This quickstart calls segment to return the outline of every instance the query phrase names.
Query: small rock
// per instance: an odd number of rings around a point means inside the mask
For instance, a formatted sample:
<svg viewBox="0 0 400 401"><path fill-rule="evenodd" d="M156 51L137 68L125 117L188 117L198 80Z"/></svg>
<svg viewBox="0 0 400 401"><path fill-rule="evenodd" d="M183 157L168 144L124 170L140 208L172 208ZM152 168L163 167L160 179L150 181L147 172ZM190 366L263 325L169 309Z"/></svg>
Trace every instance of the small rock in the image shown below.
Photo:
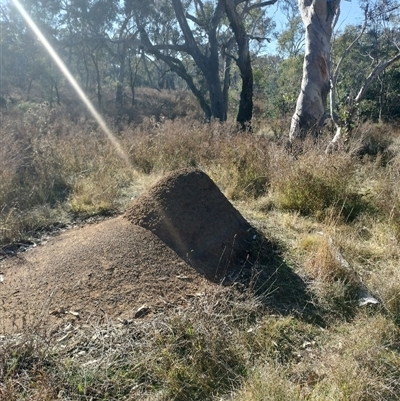
<svg viewBox="0 0 400 401"><path fill-rule="evenodd" d="M83 367L89 366L94 364L98 362L97 360L93 360L89 361L81 365Z"/></svg>
<svg viewBox="0 0 400 401"><path fill-rule="evenodd" d="M134 316L134 318L141 318L149 314L151 309L146 305L142 305L136 312Z"/></svg>
<svg viewBox="0 0 400 401"><path fill-rule="evenodd" d="M302 344L302 348L304 349L308 349L307 348L315 346L316 342L315 344L315 341L306 341Z"/></svg>
<svg viewBox="0 0 400 401"><path fill-rule="evenodd" d="M369 293L368 289L364 288L360 291L358 301L359 302L359 306L372 305L378 304L380 303L378 299L377 299Z"/></svg>
<svg viewBox="0 0 400 401"><path fill-rule="evenodd" d="M117 320L123 325L127 325L132 323L132 319L118 318Z"/></svg>
<svg viewBox="0 0 400 401"><path fill-rule="evenodd" d="M186 281L190 280L190 277L182 275L179 275L175 277L179 279L179 280Z"/></svg>
<svg viewBox="0 0 400 401"><path fill-rule="evenodd" d="M371 304L379 304L379 301L375 298L371 296L364 296L359 299L359 306L363 306Z"/></svg>
<svg viewBox="0 0 400 401"><path fill-rule="evenodd" d="M50 315L56 316L57 317L61 317L61 316L66 314L68 312L62 307L59 309L55 310L51 312L50 311Z"/></svg>

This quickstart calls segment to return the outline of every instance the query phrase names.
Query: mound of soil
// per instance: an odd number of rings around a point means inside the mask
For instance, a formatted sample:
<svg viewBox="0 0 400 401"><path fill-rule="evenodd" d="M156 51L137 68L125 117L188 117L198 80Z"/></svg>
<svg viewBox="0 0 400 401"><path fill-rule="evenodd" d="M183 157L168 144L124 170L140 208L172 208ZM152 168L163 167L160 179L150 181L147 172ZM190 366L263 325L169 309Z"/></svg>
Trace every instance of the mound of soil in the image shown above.
<svg viewBox="0 0 400 401"><path fill-rule="evenodd" d="M132 319L145 313L151 313L170 306L184 306L194 297L199 296L212 285L179 257L151 232L141 227L132 225L126 218L120 217L98 223L67 231L51 239L45 244L1 262L0 271L3 280L0 284L0 334L19 331L27 328L31 330L36 326L45 327L55 327L62 324L67 320L94 321L105 319Z"/></svg>
<svg viewBox="0 0 400 401"><path fill-rule="evenodd" d="M252 227L230 203L206 174L198 170L182 170L166 176L134 201L124 216L69 230L51 239L46 243L0 262L0 334L20 331L36 327L55 328L70 320L80 320L81 323L120 318L124 321L140 317L169 307L186 306L194 299L215 285L206 278L219 282L233 282L241 274L242 280L250 257L256 232ZM280 285L272 292L286 298L288 291L293 291L288 269L279 268L279 278L276 267L283 265L281 260L276 260L272 248L265 246L266 254L257 274L261 285L270 285L271 281Z"/></svg>
<svg viewBox="0 0 400 401"><path fill-rule="evenodd" d="M126 217L134 224L146 228L155 234L180 256L198 271L213 281L221 281L245 264L251 252L255 231L250 225L225 197L213 181L203 171L186 169L174 172L163 178L135 200L126 213Z"/></svg>

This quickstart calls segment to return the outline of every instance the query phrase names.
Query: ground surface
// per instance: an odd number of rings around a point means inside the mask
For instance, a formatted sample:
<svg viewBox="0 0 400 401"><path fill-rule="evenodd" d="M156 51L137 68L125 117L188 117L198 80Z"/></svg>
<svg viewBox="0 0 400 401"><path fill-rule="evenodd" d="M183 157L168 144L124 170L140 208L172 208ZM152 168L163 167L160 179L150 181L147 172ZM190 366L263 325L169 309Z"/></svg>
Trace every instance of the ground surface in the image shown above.
<svg viewBox="0 0 400 401"><path fill-rule="evenodd" d="M51 239L45 244L2 262L0 269L3 276L3 282L0 286L0 332L18 331L24 328L39 325L56 326L68 320L75 320L130 319L134 318L139 308L144 305L150 308L150 314L158 309L176 305L183 305L194 296L198 296L211 284L197 273L152 233L131 223L122 216L95 224L71 230Z"/></svg>
<svg viewBox="0 0 400 401"><path fill-rule="evenodd" d="M128 319L139 318L156 312L160 309L178 305L183 306L194 297L199 296L227 273L232 273L246 255L250 226L219 190L209 177L198 170L184 170L169 175L157 183L134 202L125 215L98 223L72 229L50 239L47 243L0 262L0 271L2 279L0 286L0 333L17 332L25 328L33 329L37 326L55 328L66 320L95 321L107 319Z"/></svg>

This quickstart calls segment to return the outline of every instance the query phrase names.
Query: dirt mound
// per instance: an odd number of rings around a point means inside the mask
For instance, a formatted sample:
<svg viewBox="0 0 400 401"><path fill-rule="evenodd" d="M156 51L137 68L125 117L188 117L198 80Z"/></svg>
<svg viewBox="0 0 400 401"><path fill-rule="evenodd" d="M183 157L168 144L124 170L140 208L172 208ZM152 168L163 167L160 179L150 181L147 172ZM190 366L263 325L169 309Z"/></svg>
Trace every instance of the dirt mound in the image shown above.
<svg viewBox="0 0 400 401"><path fill-rule="evenodd" d="M250 225L232 205L208 176L203 171L186 169L174 172L162 179L134 201L126 213L126 217L133 223L148 229L154 233L183 259L208 278L215 281L220 281L230 274L234 272L245 263L250 253L255 232Z"/></svg>
<svg viewBox="0 0 400 401"><path fill-rule="evenodd" d="M263 236L256 232L224 196L206 174L198 170L181 170L165 177L134 201L124 216L68 230L37 247L0 262L0 334L31 330L37 327L53 330L67 321L88 324L120 318L124 321L141 317L146 314L158 313L170 307L187 307L195 297L201 296L215 285L205 278L219 282L229 282L237 280L243 285L250 282L257 293L269 295L265 298L268 305L279 310L303 309L308 302L304 283L285 264L273 247Z"/></svg>
<svg viewBox="0 0 400 401"><path fill-rule="evenodd" d="M54 327L67 321L79 319L81 323L113 318L132 319L142 305L146 305L144 312L151 313L170 306L185 305L212 285L179 257L151 232L140 227L132 225L128 220L120 217L80 228L67 231L44 244L10 259L1 262L0 269L3 280L0 284L0 334L38 326Z"/></svg>

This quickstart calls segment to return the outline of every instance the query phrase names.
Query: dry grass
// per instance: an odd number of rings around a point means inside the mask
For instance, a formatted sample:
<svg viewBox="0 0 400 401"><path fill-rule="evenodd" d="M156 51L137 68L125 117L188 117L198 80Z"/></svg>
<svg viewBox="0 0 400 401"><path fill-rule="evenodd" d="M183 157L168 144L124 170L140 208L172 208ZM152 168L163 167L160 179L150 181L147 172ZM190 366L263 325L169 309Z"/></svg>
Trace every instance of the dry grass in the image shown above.
<svg viewBox="0 0 400 401"><path fill-rule="evenodd" d="M362 315L349 324L338 325L327 332L323 332L313 340L305 340L301 346L296 349L296 357L293 363L284 365L268 359L260 366L255 367L251 375L242 388L229 399L236 400L256 401L267 400L344 400L398 400L400 382L398 374L400 368L399 361L399 329L389 320L381 316L370 316Z"/></svg>
<svg viewBox="0 0 400 401"><path fill-rule="evenodd" d="M301 154L297 156L295 161L281 152L274 153L271 188L277 205L280 209L298 212L306 216L313 216L320 220L330 217L341 218L347 220L352 220L370 207L360 190L356 185L357 171L362 166L347 153L338 153L333 156L328 156L321 152L321 147L308 142Z"/></svg>
<svg viewBox="0 0 400 401"><path fill-rule="evenodd" d="M118 139L129 156L132 167L127 166L91 121L77 115L71 118L62 110L49 111L46 105L26 105L3 116L0 132L0 245L27 238L37 229L59 221L119 211L155 177L174 169L193 166L205 170L246 217L279 247L282 262L305 280L315 316L305 322L301 313L274 314L264 302L270 294L257 295L232 288L222 288L193 301L188 309L177 308L135 324L126 325L109 322L90 326L64 327L52 334L40 330L11 337L0 336L0 400L249 400L400 400L400 279L398 266L400 233L400 133L394 130L384 138L382 127L364 126L363 142L380 144L377 151L353 152L360 144L360 135L348 144L348 150L325 157L323 144L308 143L296 157L286 151L276 133L240 133L233 122L204 124L178 111L173 120L162 117L172 104L170 95L151 100L152 104L164 104L164 109L135 125L118 122ZM381 302L377 305L359 306L360 289L367 290Z"/></svg>
<svg viewBox="0 0 400 401"><path fill-rule="evenodd" d="M74 123L61 113L50 109L45 104L30 107L26 112L14 111L13 115L3 116L3 124L0 130L0 141L6 145L2 150L5 157L0 160L7 168L0 169L0 197L1 201L0 218L0 244L25 238L27 234L65 218L65 213L87 215L116 211L121 207L122 192L134 182L134 173L118 156L116 152L93 123L83 120L79 123Z"/></svg>

